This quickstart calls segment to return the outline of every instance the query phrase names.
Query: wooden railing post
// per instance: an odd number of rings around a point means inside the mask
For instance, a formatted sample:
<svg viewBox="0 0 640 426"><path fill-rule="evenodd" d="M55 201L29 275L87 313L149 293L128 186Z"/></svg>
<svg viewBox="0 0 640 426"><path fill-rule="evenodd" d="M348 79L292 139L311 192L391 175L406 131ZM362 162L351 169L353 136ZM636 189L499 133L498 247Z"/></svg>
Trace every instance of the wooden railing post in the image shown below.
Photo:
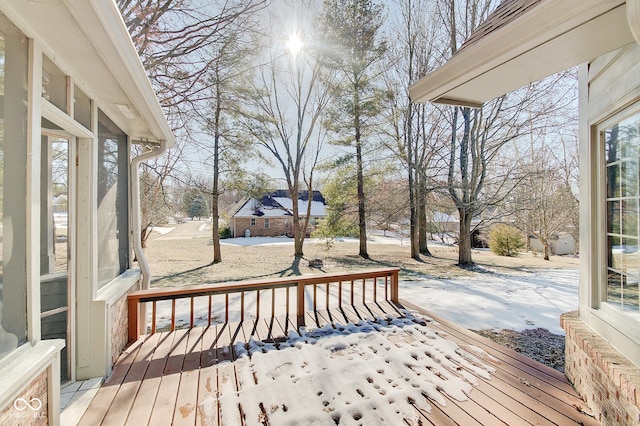
<svg viewBox="0 0 640 426"><path fill-rule="evenodd" d="M139 328L140 330L139 321L139 299L135 298L128 298L128 313L129 317L128 326L128 338L129 342L135 342L139 337Z"/></svg>
<svg viewBox="0 0 640 426"><path fill-rule="evenodd" d="M395 303L399 303L399 271L397 270L393 270L395 271L391 271L391 301Z"/></svg>
<svg viewBox="0 0 640 426"><path fill-rule="evenodd" d="M297 308L296 312L297 316L297 325L298 329L303 326L305 326L305 305L304 300L305 286L304 282L297 282Z"/></svg>

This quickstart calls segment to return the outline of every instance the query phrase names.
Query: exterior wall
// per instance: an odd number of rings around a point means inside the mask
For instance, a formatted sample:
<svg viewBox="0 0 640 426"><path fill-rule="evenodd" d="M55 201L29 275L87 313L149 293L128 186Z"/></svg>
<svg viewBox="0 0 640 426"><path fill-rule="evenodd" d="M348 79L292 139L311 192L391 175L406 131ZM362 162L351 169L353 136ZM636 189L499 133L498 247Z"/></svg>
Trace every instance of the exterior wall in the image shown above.
<svg viewBox="0 0 640 426"><path fill-rule="evenodd" d="M244 237L246 229L249 229L251 237L260 236L266 236L273 237L286 235L289 236L293 236L292 221L293 221L292 217L288 218L269 217L269 228L265 229L264 224L264 217L255 217L256 225L252 226L251 223L251 218L234 218L235 224L234 228L237 233L236 237ZM289 221L290 226L286 228L285 221Z"/></svg>
<svg viewBox="0 0 640 426"><path fill-rule="evenodd" d="M580 67L580 252L582 257L580 266L579 317L574 314L563 315L562 324L566 332L566 374L597 418L605 425L631 425L640 422L639 412L640 394L639 388L640 344L640 328L637 320L603 302L606 293L607 279L607 264L606 251L604 151L599 132L613 120L629 111L640 111L640 46L634 43L597 59Z"/></svg>
<svg viewBox="0 0 640 426"><path fill-rule="evenodd" d="M126 295L124 295L112 305L109 309L111 331L110 334L110 344L111 363L114 364L128 343L128 308ZM131 290L137 289L137 287Z"/></svg>
<svg viewBox="0 0 640 426"><path fill-rule="evenodd" d="M561 324L566 333L565 360L566 375L578 392L587 402L595 418L605 425L635 425L640 424L640 369L623 356L579 319L577 311L561 316Z"/></svg>
<svg viewBox="0 0 640 426"><path fill-rule="evenodd" d="M570 234L561 234L558 239L554 240L550 243L551 252L555 255L564 255L571 254L575 253L575 242L573 238ZM530 246L532 250L536 250L542 252L544 247L538 238L532 237L530 239Z"/></svg>
<svg viewBox="0 0 640 426"><path fill-rule="evenodd" d="M33 425L44 425L48 424L48 381L47 372L46 370L41 373L33 380L21 391L17 394L13 402L0 411L0 426L7 426L20 425L24 426ZM28 402L31 407L28 407L24 401ZM41 405L38 409L38 400Z"/></svg>

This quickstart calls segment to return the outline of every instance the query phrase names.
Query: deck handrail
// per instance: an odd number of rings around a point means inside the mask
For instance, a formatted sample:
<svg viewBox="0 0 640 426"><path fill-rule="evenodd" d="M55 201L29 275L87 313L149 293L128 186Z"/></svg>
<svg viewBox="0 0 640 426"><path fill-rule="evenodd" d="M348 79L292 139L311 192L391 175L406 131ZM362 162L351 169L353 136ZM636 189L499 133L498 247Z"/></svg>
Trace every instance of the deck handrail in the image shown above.
<svg viewBox="0 0 640 426"><path fill-rule="evenodd" d="M304 326L305 322L305 310L304 291L306 286L322 284L327 285L327 306L329 302L328 289L329 284L338 284L341 293L343 282L350 282L352 287L356 281L362 280L363 290L363 300L365 296L364 289L367 279L385 278L385 297L393 302L398 303L398 286L399 268L383 268L354 272L305 275L278 278L240 281L167 288L156 288L134 291L128 294L128 310L129 314L128 331L129 340L133 341L139 339L140 321L140 303L152 302L154 311L151 332L155 333L155 302L165 300L172 300L172 307L171 330L175 328L175 303L176 299L191 298L190 327L194 325L194 297L209 296L209 325L211 321L211 295L226 294L226 317L227 321L229 306L228 295L234 293L241 293L243 302L241 306L242 312L240 319L244 319L244 292L257 292L258 297L256 317L260 317L259 312L259 295L261 290L273 289L272 304L273 306L275 289L285 288L287 293L287 315L288 311L289 288L296 287L296 311L297 327ZM377 300L376 285L373 285L373 298ZM313 302L315 310L316 302L316 294L314 286ZM387 279L390 289L389 295L386 291ZM339 306L342 302L342 298L338 297ZM353 304L353 290L350 297Z"/></svg>

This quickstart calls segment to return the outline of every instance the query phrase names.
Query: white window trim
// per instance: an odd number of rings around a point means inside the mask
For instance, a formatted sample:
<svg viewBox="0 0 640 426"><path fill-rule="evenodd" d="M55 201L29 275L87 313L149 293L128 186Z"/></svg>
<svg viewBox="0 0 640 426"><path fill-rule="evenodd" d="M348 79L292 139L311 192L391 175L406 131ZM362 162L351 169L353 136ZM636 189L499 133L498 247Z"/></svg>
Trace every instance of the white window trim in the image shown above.
<svg viewBox="0 0 640 426"><path fill-rule="evenodd" d="M601 309L611 314L617 312L617 315L612 315L611 318L617 323L625 329L625 322L624 318L638 321L637 315L629 314L619 310L607 302L608 271L607 258L607 229L606 224L607 218L606 167L603 149L604 147L604 131L621 122L624 120L640 113L640 102L629 107L622 109L596 125L597 153L595 157L598 164L597 168L599 172L598 183L596 190L599 207L597 219L597 228L602 231L598 233L597 244L598 249L597 254L599 269L598 277L592 285L597 288L591 288L597 298L592 308ZM636 340L640 343L640 332ZM616 316L620 318L615 321Z"/></svg>

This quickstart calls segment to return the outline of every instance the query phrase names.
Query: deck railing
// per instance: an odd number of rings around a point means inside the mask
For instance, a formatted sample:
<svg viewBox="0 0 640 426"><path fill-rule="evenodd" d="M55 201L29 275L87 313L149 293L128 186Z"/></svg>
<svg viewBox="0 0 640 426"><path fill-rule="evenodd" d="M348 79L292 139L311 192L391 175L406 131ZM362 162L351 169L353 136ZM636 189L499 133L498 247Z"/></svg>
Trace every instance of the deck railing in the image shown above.
<svg viewBox="0 0 640 426"><path fill-rule="evenodd" d="M223 308L224 322L230 321L230 308L232 304L240 310L234 313L241 322L249 315L255 318L267 318L282 314L290 318L291 311L295 310L297 327L304 326L307 306L314 311L323 308L342 307L343 303L352 305L357 302L376 301L382 298L398 303L398 267L354 272L295 276L282 278L221 283L203 285L142 290L132 292L128 296L128 310L129 314L128 333L130 341L138 340L141 322L145 320L146 328L152 334L156 332L158 319L158 302L167 301L171 304L168 327L172 332L176 326L176 311L177 301L189 300L189 328L196 326L196 300L201 309L204 300L204 308L207 312L206 324L211 326L214 308ZM141 303L151 304L150 319L139 317ZM264 293L270 293L270 307L261 309L261 299L265 299ZM248 312L248 308L254 307L253 313ZM234 300L230 301L230 295L234 295ZM265 316L265 310L270 312ZM290 294L295 291L295 296Z"/></svg>

